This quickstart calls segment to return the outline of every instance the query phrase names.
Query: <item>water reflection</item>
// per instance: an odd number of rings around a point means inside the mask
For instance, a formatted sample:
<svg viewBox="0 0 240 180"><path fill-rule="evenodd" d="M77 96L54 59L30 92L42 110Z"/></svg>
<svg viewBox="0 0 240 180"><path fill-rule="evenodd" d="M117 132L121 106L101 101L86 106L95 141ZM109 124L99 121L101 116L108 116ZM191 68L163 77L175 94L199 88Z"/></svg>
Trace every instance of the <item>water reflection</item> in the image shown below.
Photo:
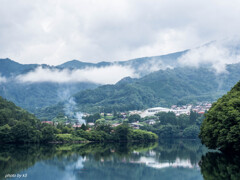
<svg viewBox="0 0 240 180"><path fill-rule="evenodd" d="M230 155L232 156L222 154L217 152L210 152L203 156L202 159L199 164L201 168L201 172L203 175L204 179L209 180L239 180L240 178L240 156L238 155Z"/></svg>
<svg viewBox="0 0 240 180"><path fill-rule="evenodd" d="M185 179L203 179L198 164L202 156L208 151L199 141L179 140L165 140L157 143L139 144L113 144L115 143L109 144L86 144L39 146L33 146L29 145L21 146L16 146L10 145L1 147L0 152L0 178L4 179L5 175L17 173L22 174L27 173L27 179L32 179L36 180L41 179L98 179L149 179Z"/></svg>

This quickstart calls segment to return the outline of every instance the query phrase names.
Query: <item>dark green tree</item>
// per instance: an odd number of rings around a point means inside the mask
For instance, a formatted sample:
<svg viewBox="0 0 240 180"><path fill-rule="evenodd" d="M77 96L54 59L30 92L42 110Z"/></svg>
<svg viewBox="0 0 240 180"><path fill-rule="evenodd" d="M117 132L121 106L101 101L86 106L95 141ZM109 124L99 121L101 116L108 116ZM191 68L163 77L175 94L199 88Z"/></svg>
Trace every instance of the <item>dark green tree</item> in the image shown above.
<svg viewBox="0 0 240 180"><path fill-rule="evenodd" d="M42 129L42 141L45 142L53 141L55 138L54 129L55 128L50 125L47 126Z"/></svg>
<svg viewBox="0 0 240 180"><path fill-rule="evenodd" d="M141 119L140 115L136 114L132 114L134 115L130 115L128 118L128 120L130 123L134 122L142 120Z"/></svg>
<svg viewBox="0 0 240 180"><path fill-rule="evenodd" d="M195 112L191 110L190 113L190 117L189 118L190 124L195 124L198 117L198 116L197 112Z"/></svg>
<svg viewBox="0 0 240 180"><path fill-rule="evenodd" d="M220 98L219 98L217 102L213 104L209 111L205 114L206 118L203 121L201 127L200 136L202 143L208 147L213 149L218 148L222 150L226 150L230 149L236 151L240 151L240 82L238 82L227 94Z"/></svg>
<svg viewBox="0 0 240 180"><path fill-rule="evenodd" d="M175 125L177 124L177 120L176 116L174 112L160 112L155 115L159 118L159 120L161 125L165 125L170 124Z"/></svg>
<svg viewBox="0 0 240 180"><path fill-rule="evenodd" d="M9 143L13 141L13 138L11 132L11 127L7 124L5 125L0 127L0 142L5 143Z"/></svg>
<svg viewBox="0 0 240 180"><path fill-rule="evenodd" d="M195 125L192 125L184 129L183 133L183 137L188 138L198 138L199 133L200 131L199 127Z"/></svg>
<svg viewBox="0 0 240 180"><path fill-rule="evenodd" d="M110 133L113 129L110 124L101 124L97 126L96 125L96 130L99 131L103 131L109 134L110 134Z"/></svg>
<svg viewBox="0 0 240 180"><path fill-rule="evenodd" d="M85 131L87 130L87 128L85 124L83 123L80 128L81 129Z"/></svg>
<svg viewBox="0 0 240 180"><path fill-rule="evenodd" d="M120 141L126 141L128 140L128 136L130 131L130 126L129 128L128 124L124 124L117 126L115 129L115 135L117 140Z"/></svg>

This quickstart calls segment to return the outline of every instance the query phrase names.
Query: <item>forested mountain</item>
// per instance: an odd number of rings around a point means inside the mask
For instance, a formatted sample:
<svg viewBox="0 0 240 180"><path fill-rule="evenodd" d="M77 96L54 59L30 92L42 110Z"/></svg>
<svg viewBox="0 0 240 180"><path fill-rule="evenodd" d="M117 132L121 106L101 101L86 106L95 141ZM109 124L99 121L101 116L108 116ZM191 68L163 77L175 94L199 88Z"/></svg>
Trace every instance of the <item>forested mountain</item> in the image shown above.
<svg viewBox="0 0 240 180"><path fill-rule="evenodd" d="M139 79L125 80L121 81L115 85L109 85L101 86L93 90L87 90L77 93L74 97L77 104L80 110L90 112L103 111L110 112L114 110L121 110L119 111L138 109L155 106L168 106L174 104L184 104L199 101L213 101L229 90L240 78L240 64L234 64L226 66L228 73L216 74L213 69L205 67L193 68L181 67L173 69L161 70L150 74Z"/></svg>
<svg viewBox="0 0 240 180"><path fill-rule="evenodd" d="M59 102L66 100L74 95L79 110L88 112L121 110L140 109L147 107L158 106L166 106L177 103L182 104L190 102L207 100L212 101L230 89L239 79L239 64L228 65L227 69L228 73L217 74L210 68L214 65L207 61L202 64L199 68L186 67L179 59L188 54L191 50L183 51L160 56L138 58L126 61L122 61L91 63L83 62L76 60L69 61L57 66L51 66L44 64L20 64L9 59L0 59L0 95L5 98L11 100L19 106L37 114L40 109L51 106ZM113 66L123 67L131 71L131 76L136 77L140 79L124 78L115 85L105 85L95 89L96 87L109 82L97 82L93 79L102 79L101 75L106 69L102 69L98 75L94 73L97 68L110 67ZM239 43L235 45L227 47L230 55L234 54L234 59L238 54ZM199 52L207 51L212 42L201 47ZM31 74L27 81L20 81L29 74ZM128 75L124 74L117 80ZM86 76L92 76L91 81ZM64 77L68 80L61 81ZM62 76L58 77L59 73ZM51 76L50 81L48 76ZM94 71L87 71L90 69ZM87 91L81 92L83 90Z"/></svg>
<svg viewBox="0 0 240 180"><path fill-rule="evenodd" d="M34 113L40 109L57 103L65 98L64 96L68 97L82 90L87 89L91 89L97 87L97 85L92 83L57 83L48 82L36 83L20 83L13 81L12 81L0 84L0 95L9 100L14 102L17 105L28 110L29 111Z"/></svg>
<svg viewBox="0 0 240 180"><path fill-rule="evenodd" d="M76 60L69 61L60 65L56 66L58 68L79 69L83 69L88 67L94 67L96 68L109 66L114 65L118 65L131 67L136 72L142 76L148 74L157 69L165 69L168 67L178 67L180 63L176 60L188 52L188 50L184 50L186 51L175 52L177 53L172 53L164 55L157 56L147 57L138 58L124 61L104 62L104 61L97 63L91 63L83 62Z"/></svg>
<svg viewBox="0 0 240 180"><path fill-rule="evenodd" d="M73 98L76 102L75 111L88 112L108 112L119 111L134 110L157 106L170 106L177 103L178 105L204 101L214 101L222 95L231 89L234 84L240 80L240 64L227 65L227 73L218 74L211 68L204 67L194 68L181 67L173 69L161 70L150 74L139 79L133 79L129 77L123 79L114 85L107 85L101 86L95 89L82 91L74 95ZM62 102L55 105L51 106L36 112L36 116L42 119L51 119L59 115L64 116L64 107L69 102Z"/></svg>
<svg viewBox="0 0 240 180"><path fill-rule="evenodd" d="M61 101L61 97L64 91L66 96L70 96L77 92L78 92L84 89L89 89L97 87L97 84L89 83L85 82L73 83L72 82L68 83L44 82L22 82L17 79L18 75L23 75L35 70L35 69L39 67L51 69L55 67L47 65L29 64L20 64L16 62L9 59L0 59L0 78L3 77L7 80L0 82L0 96L1 96L13 102L17 105L32 112L36 112L40 108L46 107Z"/></svg>
<svg viewBox="0 0 240 180"><path fill-rule="evenodd" d="M62 83L49 81L31 82L21 82L18 77L34 71L38 68L53 70L63 71L64 70L73 71L77 69L106 67L114 65L118 65L131 67L136 72L141 76L151 73L153 71L148 68L143 68L147 65L155 64L160 68L164 68L168 66L172 66L177 64L177 58L181 56L185 51L182 52L174 53L166 55L153 57L147 57L134 59L126 61L118 62L107 62L91 63L83 62L76 60L69 61L60 65L56 66L51 66L44 64L21 64L9 59L0 59L0 95L5 98L15 103L19 106L28 110L32 112L37 112L41 108L45 107L50 106L64 100L62 96L65 94L65 96L69 97L78 92L82 90L95 88L100 85L93 82L66 82ZM1 78L5 78L7 80L1 82Z"/></svg>

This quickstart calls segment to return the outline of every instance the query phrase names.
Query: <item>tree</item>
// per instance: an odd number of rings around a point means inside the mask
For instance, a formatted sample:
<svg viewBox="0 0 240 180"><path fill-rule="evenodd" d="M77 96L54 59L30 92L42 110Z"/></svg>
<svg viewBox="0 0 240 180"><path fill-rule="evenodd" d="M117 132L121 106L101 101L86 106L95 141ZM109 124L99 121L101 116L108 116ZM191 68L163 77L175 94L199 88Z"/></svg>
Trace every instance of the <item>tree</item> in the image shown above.
<svg viewBox="0 0 240 180"><path fill-rule="evenodd" d="M102 117L100 115L99 113L94 113L96 114L90 115L84 118L85 119L87 123L92 122L94 122Z"/></svg>
<svg viewBox="0 0 240 180"><path fill-rule="evenodd" d="M109 134L110 134L110 133L113 129L110 124L101 124L97 126L96 125L96 130L99 131L103 131Z"/></svg>
<svg viewBox="0 0 240 180"><path fill-rule="evenodd" d="M184 129L183 133L183 137L188 138L197 138L200 130L199 131L199 127L195 125L192 125Z"/></svg>
<svg viewBox="0 0 240 180"><path fill-rule="evenodd" d="M20 143L30 142L29 141L29 131L30 125L25 122L18 122L16 125L11 128L11 132L13 136L15 142Z"/></svg>
<svg viewBox="0 0 240 180"><path fill-rule="evenodd" d="M55 139L54 128L54 127L49 125L45 127L42 129L42 141L45 142L49 142L54 140Z"/></svg>
<svg viewBox="0 0 240 180"><path fill-rule="evenodd" d="M134 122L142 120L141 119L140 115L136 114L132 114L134 115L130 115L128 118L128 120L130 123Z"/></svg>
<svg viewBox="0 0 240 180"><path fill-rule="evenodd" d="M81 129L85 131L87 130L87 128L85 124L83 123L80 128Z"/></svg>
<svg viewBox="0 0 240 180"><path fill-rule="evenodd" d="M106 120L102 118L103 119L100 119L96 120L95 125L96 127L103 124L106 124Z"/></svg>
<svg viewBox="0 0 240 180"><path fill-rule="evenodd" d="M13 138L11 132L11 127L7 124L5 125L0 127L0 142L5 143L9 143L13 141Z"/></svg>
<svg viewBox="0 0 240 180"><path fill-rule="evenodd" d="M128 135L130 131L130 127L126 124L124 124L117 126L115 129L115 135L118 141L127 141L128 139Z"/></svg>
<svg viewBox="0 0 240 180"><path fill-rule="evenodd" d="M177 137L179 136L179 132L177 128L175 128L177 127L169 124L165 125L160 125L156 131L155 133L160 137L170 137L168 138L173 137Z"/></svg>
<svg viewBox="0 0 240 180"><path fill-rule="evenodd" d="M164 125L168 124L175 125L177 124L177 121L176 116L174 112L160 112L155 115L159 118L161 124Z"/></svg>
<svg viewBox="0 0 240 180"><path fill-rule="evenodd" d="M71 128L67 127L69 126L64 126L62 129L62 133L65 134L67 134L71 132Z"/></svg>
<svg viewBox="0 0 240 180"><path fill-rule="evenodd" d="M213 104L209 111L205 114L206 118L203 121L201 127L200 136L202 143L208 147L213 149L218 148L221 150L226 150L230 149L236 151L240 151L240 82L238 82L227 94L220 98L219 98L217 102Z"/></svg>
<svg viewBox="0 0 240 180"><path fill-rule="evenodd" d="M189 116L185 114L181 114L181 115L177 117L177 124L181 129L185 129L188 125L189 127Z"/></svg>
<svg viewBox="0 0 240 180"><path fill-rule="evenodd" d="M190 117L189 118L190 124L195 124L197 119L198 115L197 113L191 110L190 113Z"/></svg>

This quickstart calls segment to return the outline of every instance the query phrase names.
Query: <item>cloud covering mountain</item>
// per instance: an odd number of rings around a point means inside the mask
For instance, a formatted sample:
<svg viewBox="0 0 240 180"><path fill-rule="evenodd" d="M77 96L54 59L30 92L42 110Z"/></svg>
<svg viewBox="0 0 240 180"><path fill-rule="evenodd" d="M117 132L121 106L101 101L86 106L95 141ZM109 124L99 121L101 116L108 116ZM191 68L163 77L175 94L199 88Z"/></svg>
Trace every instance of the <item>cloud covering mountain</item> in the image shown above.
<svg viewBox="0 0 240 180"><path fill-rule="evenodd" d="M114 84L123 78L129 76L135 78L133 77L138 77L138 76L133 69L127 66L113 65L109 66L97 68L97 67L92 68L78 69L71 70L67 69L62 69L62 70L54 68L52 69L39 67L32 71L26 74L23 74L16 77L17 80L24 83L25 82L29 83L42 82L66 83L88 82L99 84Z"/></svg>
<svg viewBox="0 0 240 180"><path fill-rule="evenodd" d="M204 65L211 66L216 72L217 73L222 73L226 72L226 65L229 64L234 64L240 62L240 39L238 38L232 39L234 38L229 38L227 39L221 40L209 43L205 45L198 48L192 49L182 56L178 58L178 63L182 66L198 67L202 65Z"/></svg>
<svg viewBox="0 0 240 180"><path fill-rule="evenodd" d="M38 0L33 1L29 0L22 1L12 0L0 0L1 4L0 9L0 45L1 43L0 55L1 59L7 57L18 60L21 63L34 63L59 64L71 59L77 59L90 62L124 60L144 56L154 56L196 47L207 42L239 34L240 28L239 20L240 18L240 2L236 0L223 1L215 0L210 1L204 0L193 1L189 0L161 0L157 1L151 0L117 0L113 1L109 0L104 0L100 1L96 0L73 0L69 1L61 0L48 0L44 1Z"/></svg>

